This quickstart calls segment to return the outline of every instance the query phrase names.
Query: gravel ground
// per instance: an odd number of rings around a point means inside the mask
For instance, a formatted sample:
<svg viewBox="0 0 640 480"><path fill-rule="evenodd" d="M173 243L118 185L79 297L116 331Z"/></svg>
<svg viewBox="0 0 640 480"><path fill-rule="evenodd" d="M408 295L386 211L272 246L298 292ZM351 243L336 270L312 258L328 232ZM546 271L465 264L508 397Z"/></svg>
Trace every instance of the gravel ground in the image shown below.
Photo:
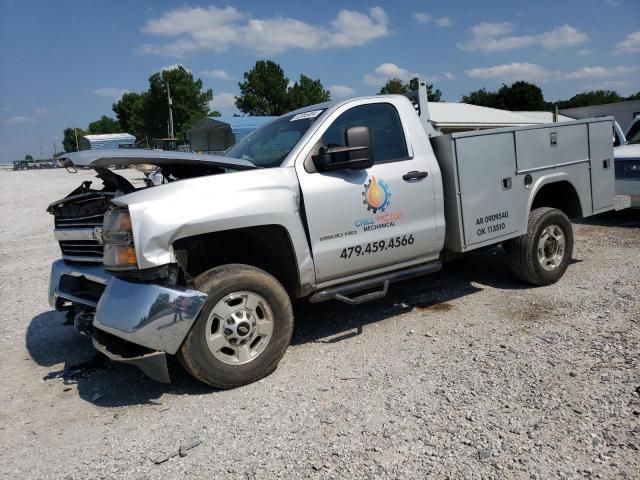
<svg viewBox="0 0 640 480"><path fill-rule="evenodd" d="M60 254L52 234L52 217L44 212L48 203L65 195L92 174L84 170L75 175L54 171L0 172L0 394L0 478L17 478L217 478L640 478L640 212L603 215L575 225L576 243L573 263L558 285L534 289L512 280L502 250L469 255L449 264L442 273L393 286L387 298L355 308L334 302L297 305L294 341L276 372L260 382L231 391L213 391L186 376L177 365L171 365L178 379L171 385L156 384L131 367L112 363L95 355L89 342L64 324L64 314L51 311L46 302L49 264ZM159 465L151 461L195 439L203 443Z"/></svg>

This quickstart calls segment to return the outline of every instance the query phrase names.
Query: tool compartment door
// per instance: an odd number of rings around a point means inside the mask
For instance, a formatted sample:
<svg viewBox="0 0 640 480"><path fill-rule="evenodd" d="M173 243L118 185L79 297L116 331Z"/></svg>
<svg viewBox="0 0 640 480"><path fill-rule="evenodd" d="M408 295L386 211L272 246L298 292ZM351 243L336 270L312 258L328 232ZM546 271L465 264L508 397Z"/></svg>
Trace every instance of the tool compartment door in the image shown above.
<svg viewBox="0 0 640 480"><path fill-rule="evenodd" d="M610 120L599 122L593 122L588 125L589 129L590 166L592 195L592 206L594 213L601 210L610 210L615 204L615 182L614 167L613 146L611 141L612 135L612 125Z"/></svg>
<svg viewBox="0 0 640 480"><path fill-rule="evenodd" d="M500 238L518 231L517 213L513 208L517 199L515 192L515 149L513 136L511 132L497 134L455 138L455 145L459 182L465 247Z"/></svg>

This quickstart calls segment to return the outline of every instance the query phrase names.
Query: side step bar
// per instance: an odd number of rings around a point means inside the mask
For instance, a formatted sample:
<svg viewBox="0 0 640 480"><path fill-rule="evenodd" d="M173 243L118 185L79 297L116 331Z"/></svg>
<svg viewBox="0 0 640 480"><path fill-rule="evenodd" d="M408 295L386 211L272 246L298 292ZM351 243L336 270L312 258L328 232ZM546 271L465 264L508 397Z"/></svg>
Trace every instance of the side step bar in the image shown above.
<svg viewBox="0 0 640 480"><path fill-rule="evenodd" d="M340 285L321 290L313 294L310 298L311 303L318 303L323 301L335 299L350 304L355 305L384 297L387 293L389 284L401 281L415 277L441 271L442 265L440 261L434 261L427 263L411 267L401 270L387 273L366 279ZM374 289L381 286L381 290L354 297L349 297L349 295L366 290Z"/></svg>

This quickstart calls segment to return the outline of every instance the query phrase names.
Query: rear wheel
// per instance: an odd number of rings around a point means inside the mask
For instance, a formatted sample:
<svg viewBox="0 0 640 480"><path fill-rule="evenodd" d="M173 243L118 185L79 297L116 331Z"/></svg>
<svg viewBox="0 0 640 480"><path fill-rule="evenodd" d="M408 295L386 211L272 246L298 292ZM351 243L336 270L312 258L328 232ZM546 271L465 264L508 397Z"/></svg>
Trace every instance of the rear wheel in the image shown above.
<svg viewBox="0 0 640 480"><path fill-rule="evenodd" d="M293 314L290 300L284 288L274 277L259 269L247 265L231 264L214 268L196 278L195 283L198 290L208 294L208 298L195 324L182 345L178 358L185 368L198 380L218 388L233 388L253 382L271 373L276 367L289 345L293 328Z"/></svg>
<svg viewBox="0 0 640 480"><path fill-rule="evenodd" d="M546 207L532 210L529 216L527 233L510 241L508 248L510 259L511 269L518 278L529 283L540 286L555 283L561 278L568 266L573 250L573 233L571 223L565 214L559 210Z"/></svg>

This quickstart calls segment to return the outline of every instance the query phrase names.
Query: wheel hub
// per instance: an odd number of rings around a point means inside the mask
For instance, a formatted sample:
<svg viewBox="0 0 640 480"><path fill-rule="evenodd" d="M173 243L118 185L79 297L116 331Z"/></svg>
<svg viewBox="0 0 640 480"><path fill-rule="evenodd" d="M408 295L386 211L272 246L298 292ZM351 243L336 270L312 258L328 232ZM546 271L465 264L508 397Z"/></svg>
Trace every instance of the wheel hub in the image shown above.
<svg viewBox="0 0 640 480"><path fill-rule="evenodd" d="M252 312L244 310L237 310L225 319L223 333L225 339L232 345L243 345L254 337L257 324L256 320L253 316Z"/></svg>
<svg viewBox="0 0 640 480"><path fill-rule="evenodd" d="M227 295L216 303L208 317L206 329L207 335L206 341L209 349L215 358L229 365L235 365L244 364L254 360L265 350L271 339L274 326L274 318L270 306L263 297L253 292L245 291L239 291Z"/></svg>
<svg viewBox="0 0 640 480"><path fill-rule="evenodd" d="M553 257L556 253L558 249L558 242L555 238L550 236L545 242L544 253L546 258L548 259Z"/></svg>
<svg viewBox="0 0 640 480"><path fill-rule="evenodd" d="M560 266L565 254L565 246L566 242L564 232L557 224L547 226L542 232L538 244L538 259L541 266L545 271L550 271Z"/></svg>

